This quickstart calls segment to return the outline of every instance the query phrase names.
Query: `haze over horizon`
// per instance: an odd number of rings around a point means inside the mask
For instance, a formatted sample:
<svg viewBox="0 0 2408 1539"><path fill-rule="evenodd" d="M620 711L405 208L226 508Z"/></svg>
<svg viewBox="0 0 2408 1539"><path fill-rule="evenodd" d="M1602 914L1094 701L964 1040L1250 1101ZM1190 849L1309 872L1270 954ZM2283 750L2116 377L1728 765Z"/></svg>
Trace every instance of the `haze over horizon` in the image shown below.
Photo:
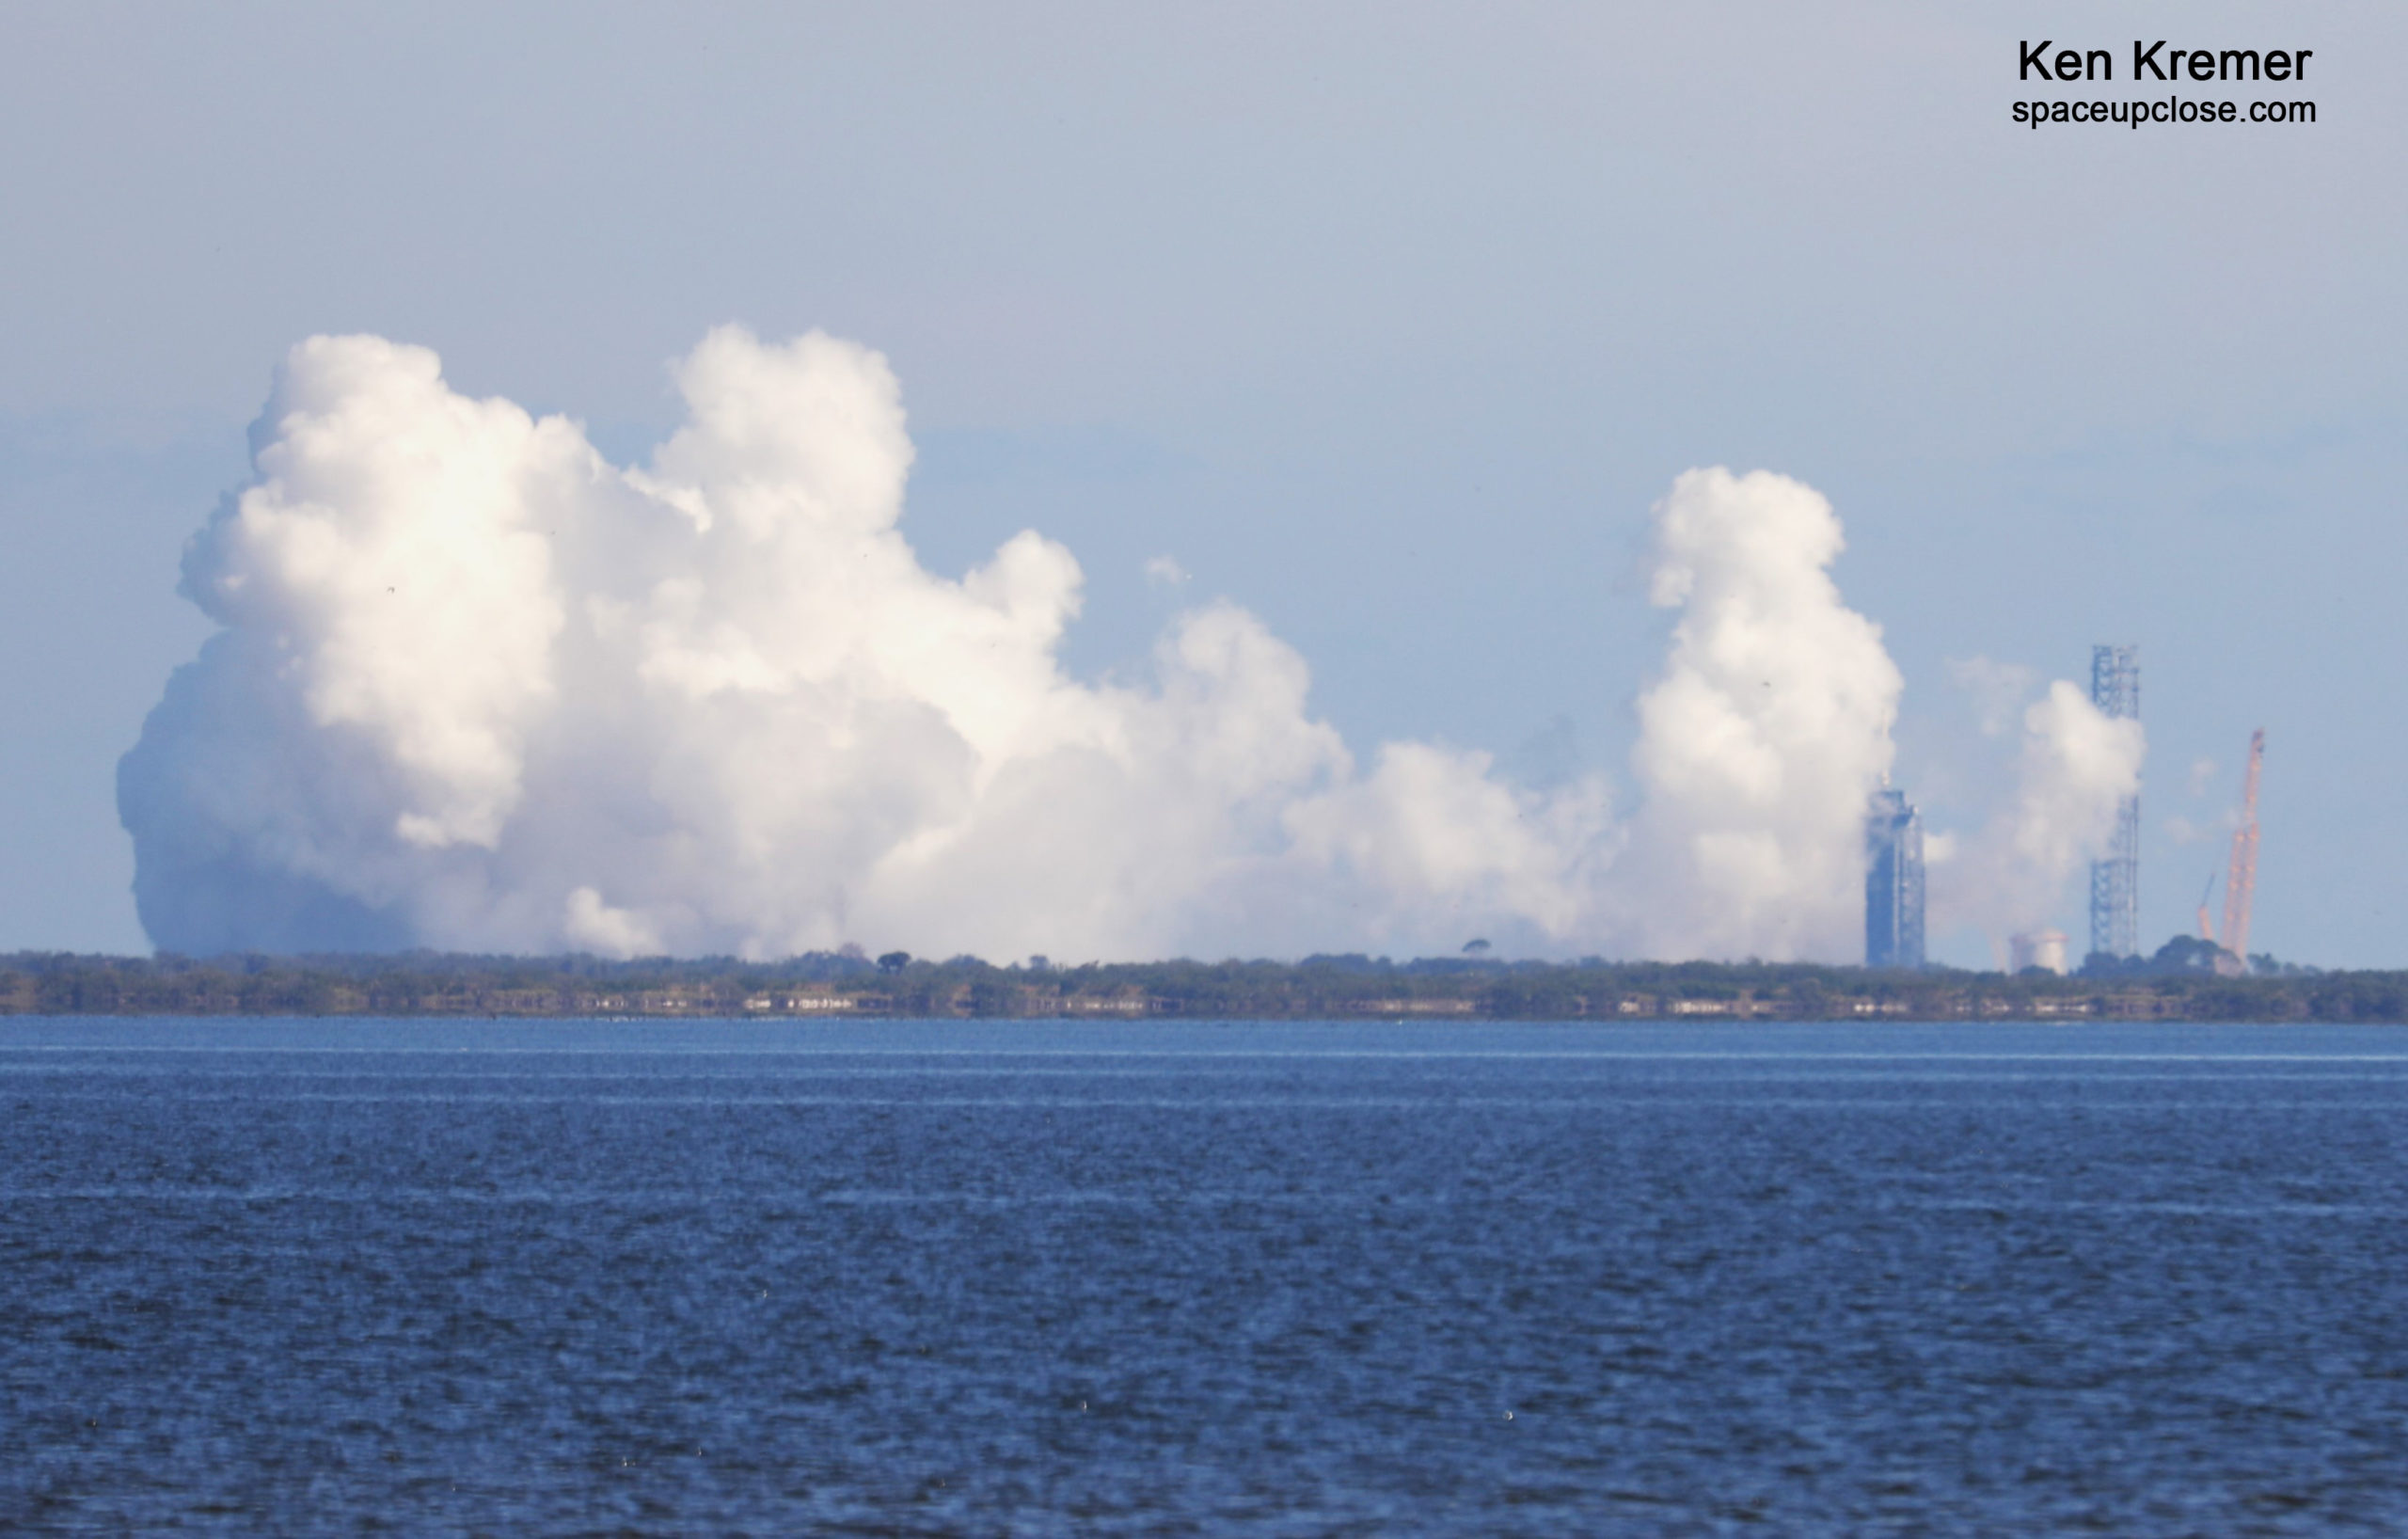
<svg viewBox="0 0 2408 1539"><path fill-rule="evenodd" d="M10 733L0 760L0 946L130 950L201 938L777 950L848 939L926 952L1451 948L1478 933L1532 954L1852 955L1847 800L1889 771L1955 851L1934 867L1935 957L1985 966L2007 926L2083 928L2078 867L2139 745L2100 737L2077 690L2093 642L2139 642L2144 670L2144 941L2182 930L2221 847L2250 728L2270 738L2255 949L2324 965L2400 963L2390 926L2408 826L2387 788L2408 736L2380 688L2401 643L2400 457L2401 104L2384 86L2408 24L2387 8L2099 7L2083 31L2316 47L2320 120L2308 128L2036 134L2006 123L2028 9L1872 7L1640 15L1289 8L1167 20L1084 8L848 16L734 9L698 24L604 7L566 32L508 10L347 19L264 8L217 21L103 7L33 18L0 75L18 218L0 256L19 303L0 314L0 495L17 556L0 575ZM377 560L437 571L395 509L470 508L444 537L493 554L489 608L364 619ZM309 440L293 411L340 423L368 402L482 446L444 491L376 470L373 430ZM1730 658L1676 631L1714 627L1715 574L1796 599L1757 644L1795 668L1773 701L1747 702ZM765 455L805 484L849 464L836 531L764 514L752 547L723 549ZM854 550L882 551L878 602L802 625L779 598ZM167 676L228 625L129 762L127 823L150 849L140 928L113 776ZM1734 788L1713 720L1774 745L1784 790ZM356 930L290 928L291 878L363 906ZM751 436L725 424L785 389L851 405ZM232 765L259 805L204 804L190 767ZM831 779L820 793L745 779L768 752ZM1066 845L1095 855L1048 888L1006 885ZM1081 745L1117 755L1109 795L1061 768ZM246 443L269 368L287 355L275 409ZM310 473L358 496L286 495ZM1715 532L1683 547L1683 508Z"/></svg>

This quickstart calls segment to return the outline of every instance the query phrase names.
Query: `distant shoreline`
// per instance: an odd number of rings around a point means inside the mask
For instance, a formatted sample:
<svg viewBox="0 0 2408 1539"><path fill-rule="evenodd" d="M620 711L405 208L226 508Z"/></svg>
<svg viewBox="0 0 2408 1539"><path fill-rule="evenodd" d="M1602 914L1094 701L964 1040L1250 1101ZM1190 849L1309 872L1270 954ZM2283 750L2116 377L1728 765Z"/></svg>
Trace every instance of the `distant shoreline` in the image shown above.
<svg viewBox="0 0 2408 1539"><path fill-rule="evenodd" d="M2209 972L2010 976L1949 970L1883 971L1814 964L1504 961L1449 958L1399 962L1358 957L1315 957L1297 963L1229 960L998 967L967 957L942 962L822 952L769 963L716 959L612 961L587 957L512 958L428 954L186 959L23 953L0 958L0 1016L57 1015L380 1017L486 1017L501 1019L1182 1019L1493 1021L1958 1020L2408 1023L2408 971L2359 971L2222 978Z"/></svg>

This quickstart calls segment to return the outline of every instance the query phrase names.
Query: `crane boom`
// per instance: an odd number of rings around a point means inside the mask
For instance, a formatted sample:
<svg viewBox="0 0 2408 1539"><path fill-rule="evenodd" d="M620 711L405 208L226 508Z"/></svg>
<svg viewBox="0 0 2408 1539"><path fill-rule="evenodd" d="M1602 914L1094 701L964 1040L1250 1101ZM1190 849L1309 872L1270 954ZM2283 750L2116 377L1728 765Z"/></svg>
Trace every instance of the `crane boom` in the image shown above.
<svg viewBox="0 0 2408 1539"><path fill-rule="evenodd" d="M2240 821L2234 833L2227 873L2222 943L2223 948L2246 964L2259 834L2257 813L2265 733L2261 727L2253 733L2245 773L2243 799Z"/></svg>

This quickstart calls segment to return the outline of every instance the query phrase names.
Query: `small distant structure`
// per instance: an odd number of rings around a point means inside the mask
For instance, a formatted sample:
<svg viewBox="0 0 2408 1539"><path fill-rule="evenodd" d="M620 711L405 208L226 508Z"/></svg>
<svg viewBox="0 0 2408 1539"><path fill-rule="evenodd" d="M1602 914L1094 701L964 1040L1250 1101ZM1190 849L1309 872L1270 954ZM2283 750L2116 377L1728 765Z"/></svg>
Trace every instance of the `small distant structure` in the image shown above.
<svg viewBox="0 0 2408 1539"><path fill-rule="evenodd" d="M2136 794L2119 800L2114 831L2104 858L2092 862L2090 873L2090 952L2119 960L2138 955L2140 804ZM2137 645L2099 644L2093 647L2091 700L2101 714L2112 720L2137 720L2140 716L2140 672Z"/></svg>
<svg viewBox="0 0 2408 1539"><path fill-rule="evenodd" d="M1480 957L1487 955L1492 949L1492 944L1482 937L1467 942L1462 948L1462 954L1471 957Z"/></svg>
<svg viewBox="0 0 2408 1539"><path fill-rule="evenodd" d="M1868 968L1922 968L1925 960L1925 881L1923 829L1918 812L1900 790L1886 785L1873 794L1867 817L1866 931L1865 964Z"/></svg>
<svg viewBox="0 0 2408 1539"><path fill-rule="evenodd" d="M2009 939L2010 974L2020 974L2036 967L2061 976L2068 973L2067 952L2068 937L2064 931L2052 928L2013 935Z"/></svg>

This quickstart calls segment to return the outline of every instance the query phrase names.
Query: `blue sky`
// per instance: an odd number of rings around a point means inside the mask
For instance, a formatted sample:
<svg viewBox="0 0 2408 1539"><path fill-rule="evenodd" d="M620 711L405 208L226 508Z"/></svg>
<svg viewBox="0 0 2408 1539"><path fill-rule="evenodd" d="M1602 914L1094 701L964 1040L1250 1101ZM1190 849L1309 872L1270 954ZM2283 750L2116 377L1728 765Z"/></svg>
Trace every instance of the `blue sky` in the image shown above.
<svg viewBox="0 0 2408 1539"><path fill-rule="evenodd" d="M818 325L883 350L900 374L920 455L905 528L931 567L956 573L1030 525L1069 545L1089 578L1069 658L1086 675L1137 670L1172 603L1225 594L1257 611L1312 664L1315 706L1356 741L1411 736L1622 772L1633 702L1663 647L1639 573L1649 506L1691 465L1781 469L1830 497L1850 536L1836 575L1906 673L1899 775L1936 826L1971 830L2003 793L2007 754L1948 665L1973 657L2083 678L2093 641L2140 643L2149 738L2143 934L2187 929L2253 726L2269 732L2256 945L2327 965L2400 962L2408 727L2386 688L2408 638L2402 299L2405 16L2392 6L1865 6L1535 7L912 8L420 7L384 17L309 7L82 7L20 13L0 67L0 154L12 212L0 232L0 946L140 950L113 767L207 624L174 593L179 547L245 472L245 432L287 346L311 332L370 330L437 348L456 387L574 414L614 454L637 456L676 420L664 363L728 319L777 336ZM2018 41L2044 35L2128 55L2131 40L2315 49L2313 127L2021 130L2011 121ZM1192 575L1176 595L1144 571L1164 554Z"/></svg>

